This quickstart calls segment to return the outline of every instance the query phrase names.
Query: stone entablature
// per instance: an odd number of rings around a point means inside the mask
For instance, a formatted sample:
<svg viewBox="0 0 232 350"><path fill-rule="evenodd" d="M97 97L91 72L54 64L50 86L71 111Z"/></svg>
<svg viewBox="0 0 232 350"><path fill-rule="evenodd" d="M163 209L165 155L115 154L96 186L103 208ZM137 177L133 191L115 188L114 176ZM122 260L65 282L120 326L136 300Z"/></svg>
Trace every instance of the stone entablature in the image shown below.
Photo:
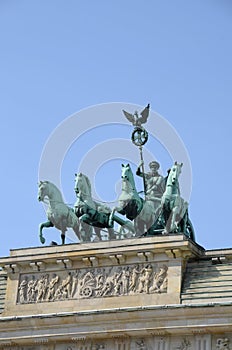
<svg viewBox="0 0 232 350"><path fill-rule="evenodd" d="M128 349L135 350L143 345L148 350L205 350L230 349L232 339L231 318L231 305L224 306L195 308L172 306L162 307L115 309L90 312L59 313L55 314L0 318L1 331L0 336L0 349L23 350L58 350L90 350L97 349L114 350Z"/></svg>
<svg viewBox="0 0 232 350"><path fill-rule="evenodd" d="M172 350L232 350L232 300L220 298L214 304L210 298L210 289L207 285L217 270L220 283L214 283L213 288L221 288L224 280L229 284L232 250L207 252L201 247L181 235L169 235L113 241L12 250L10 257L0 259L0 265L8 276L4 307L0 320L0 349L15 350ZM208 293L208 298L195 298L202 290ZM191 292L195 295L191 303L187 303ZM204 280L200 280L202 266L204 270Z"/></svg>
<svg viewBox="0 0 232 350"><path fill-rule="evenodd" d="M61 246L13 250L9 258L0 259L1 266L8 275L8 279L4 315L11 315L32 314L35 310L35 303L37 313L55 312L59 303L59 310L67 311L74 310L104 309L120 305L120 307L154 305L179 304L183 271L187 257L199 256L204 251L201 247L187 239L182 235L171 235L143 238L100 242L85 244L74 244Z"/></svg>

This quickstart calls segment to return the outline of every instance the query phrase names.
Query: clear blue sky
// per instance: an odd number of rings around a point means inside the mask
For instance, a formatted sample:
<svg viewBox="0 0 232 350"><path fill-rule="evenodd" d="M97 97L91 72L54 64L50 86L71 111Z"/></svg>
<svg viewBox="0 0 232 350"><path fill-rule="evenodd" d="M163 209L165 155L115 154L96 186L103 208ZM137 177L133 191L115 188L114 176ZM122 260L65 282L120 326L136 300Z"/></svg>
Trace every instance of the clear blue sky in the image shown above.
<svg viewBox="0 0 232 350"><path fill-rule="evenodd" d="M0 0L0 56L1 174L1 235L0 256L8 256L9 249L39 245L38 234L38 224L47 219L41 204L37 200L38 167L43 147L52 132L65 118L82 109L97 104L112 102L126 102L143 106L150 102L152 109L169 121L182 139L188 151L192 166L193 184L190 205L190 216L195 228L198 243L208 249L231 247L231 197L232 105L231 101L232 85L232 42L232 5L230 0L178 0L174 1L154 0L141 1L135 0L118 1L40 0ZM72 151L64 164L63 179L72 179L76 160ZM48 229L45 234L48 242L55 237L59 242L59 233L50 234ZM73 189L73 179L62 187ZM158 159L162 163L165 171L167 159ZM88 138L81 145L89 149ZM72 202L75 198L74 194L66 197Z"/></svg>

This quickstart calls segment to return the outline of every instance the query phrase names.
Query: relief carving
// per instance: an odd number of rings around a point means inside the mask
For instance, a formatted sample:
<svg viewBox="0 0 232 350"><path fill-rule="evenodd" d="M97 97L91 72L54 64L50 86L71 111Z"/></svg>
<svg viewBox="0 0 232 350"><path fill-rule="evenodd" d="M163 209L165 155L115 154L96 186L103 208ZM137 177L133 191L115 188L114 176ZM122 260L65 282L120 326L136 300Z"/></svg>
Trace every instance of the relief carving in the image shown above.
<svg viewBox="0 0 232 350"><path fill-rule="evenodd" d="M229 339L227 338L219 338L221 339L217 339L216 349L219 350L230 350L229 343Z"/></svg>
<svg viewBox="0 0 232 350"><path fill-rule="evenodd" d="M143 339L142 339L138 341L136 341L136 349L139 350L147 350L147 347Z"/></svg>
<svg viewBox="0 0 232 350"><path fill-rule="evenodd" d="M185 338L184 338L181 343L176 349L177 350L190 350L191 346L191 344L189 340Z"/></svg>
<svg viewBox="0 0 232 350"><path fill-rule="evenodd" d="M1 344L0 347L1 350L54 350L54 345L48 345L42 346L44 345L34 346L19 346L15 345L13 346L5 345L5 346Z"/></svg>
<svg viewBox="0 0 232 350"><path fill-rule="evenodd" d="M167 275L168 267L164 265L159 266L158 264L142 264L96 268L93 267L54 273L35 273L32 275L21 275L18 290L18 303L37 303L46 301L49 302L60 300L88 298L97 298L117 296L128 295L133 295L143 293L167 293Z"/></svg>

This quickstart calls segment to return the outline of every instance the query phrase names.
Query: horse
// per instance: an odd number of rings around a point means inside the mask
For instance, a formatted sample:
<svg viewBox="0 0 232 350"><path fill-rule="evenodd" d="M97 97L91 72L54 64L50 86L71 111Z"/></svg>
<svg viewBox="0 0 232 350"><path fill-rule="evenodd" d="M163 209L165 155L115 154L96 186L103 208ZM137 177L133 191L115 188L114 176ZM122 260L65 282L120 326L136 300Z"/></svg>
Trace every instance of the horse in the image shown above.
<svg viewBox="0 0 232 350"><path fill-rule="evenodd" d="M61 231L61 238L62 244L65 244L65 235L67 228L71 227L80 240L79 229L79 221L74 212L72 208L68 207L64 202L61 193L57 187L51 182L47 181L40 181L38 185L38 200L43 202L46 196L48 199L48 204L47 215L48 221L40 224L39 229L39 235L41 243L44 244L45 240L42 233L43 228L54 227Z"/></svg>
<svg viewBox="0 0 232 350"><path fill-rule="evenodd" d="M75 185L74 189L77 197L77 201L74 205L74 211L79 219L80 223L80 233L88 236L89 240L91 239L92 231L93 226L96 235L99 240L102 240L101 231L103 228L107 228L108 232L108 239L116 239L114 228L114 221L121 225L120 232L122 231L128 232L128 235L132 235L134 231L133 225L128 221L126 221L115 215L111 215L111 209L105 205L99 203L93 200L92 197L91 183L88 177L82 173L78 173L80 174L75 174Z"/></svg>
<svg viewBox="0 0 232 350"><path fill-rule="evenodd" d="M163 234L182 232L194 240L194 233L192 225L188 217L188 204L180 195L179 183L178 179L182 169L183 163L178 164L176 161L170 170L167 177L166 186L164 193L161 200L161 222L163 219L164 227Z"/></svg>
<svg viewBox="0 0 232 350"><path fill-rule="evenodd" d="M74 205L74 211L76 215L79 219L80 225L80 232L81 236L87 235L89 241L91 240L92 232L92 225L94 228L95 233L99 240L102 240L101 233L101 228L107 228L108 230L109 238L111 239L115 238L113 224L109 224L110 208L107 207L96 202L92 199L92 195L91 184L88 177L82 173L77 173L79 174L75 174L75 185L74 190L78 199Z"/></svg>
<svg viewBox="0 0 232 350"><path fill-rule="evenodd" d="M119 212L120 214L125 215L130 220L134 220L134 224L135 234L137 236L143 235L145 231L149 230L149 229L154 222L155 214L154 206L152 201L142 199L139 195L136 189L134 178L131 168L129 164L126 165L122 164L122 172L121 176L122 180L122 192L118 199L118 206L113 208L111 213L111 217L114 215L115 211Z"/></svg>

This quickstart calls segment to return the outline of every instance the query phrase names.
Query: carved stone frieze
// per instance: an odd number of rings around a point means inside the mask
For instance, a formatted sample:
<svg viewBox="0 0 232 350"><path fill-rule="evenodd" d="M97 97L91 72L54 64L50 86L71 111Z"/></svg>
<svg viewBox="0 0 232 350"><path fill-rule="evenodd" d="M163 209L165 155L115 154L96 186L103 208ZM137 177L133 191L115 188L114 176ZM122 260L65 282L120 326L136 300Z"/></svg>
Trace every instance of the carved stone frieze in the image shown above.
<svg viewBox="0 0 232 350"><path fill-rule="evenodd" d="M4 345L0 345L0 349L3 350L53 350L55 349L55 345L37 345L19 346L15 345L15 346Z"/></svg>
<svg viewBox="0 0 232 350"><path fill-rule="evenodd" d="M167 275L168 269L167 265L154 263L139 263L141 264L128 265L84 268L76 270L67 270L54 273L44 273L40 272L32 274L21 274L19 281L17 303L21 304L30 303L48 302L71 299L92 298L98 298L128 295L133 295L143 293L167 293Z"/></svg>
<svg viewBox="0 0 232 350"><path fill-rule="evenodd" d="M105 339L90 339L79 337L72 338L69 342L57 343L56 342L36 341L36 345L11 345L11 343L4 343L0 344L0 350L73 350L230 350L229 342L229 337L214 337L213 342L195 342L197 336L176 337L164 336L160 337L154 336L156 337L151 336L140 338L132 338L125 335L120 335ZM208 337L210 339L209 334Z"/></svg>

